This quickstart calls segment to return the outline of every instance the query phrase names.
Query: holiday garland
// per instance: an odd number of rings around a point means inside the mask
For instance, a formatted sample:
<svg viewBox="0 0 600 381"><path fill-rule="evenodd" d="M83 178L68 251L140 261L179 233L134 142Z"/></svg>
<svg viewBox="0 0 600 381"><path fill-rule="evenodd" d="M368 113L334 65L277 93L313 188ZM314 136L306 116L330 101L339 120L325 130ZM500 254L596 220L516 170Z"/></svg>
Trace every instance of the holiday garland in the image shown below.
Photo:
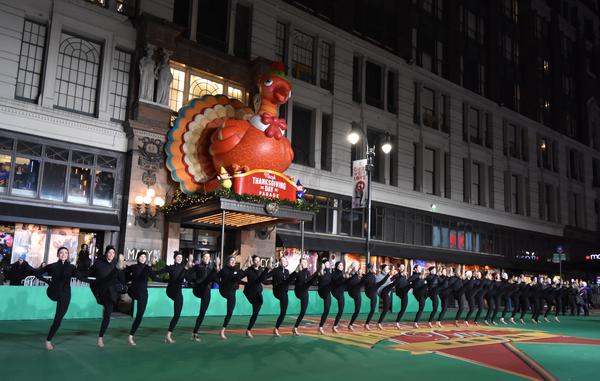
<svg viewBox="0 0 600 381"><path fill-rule="evenodd" d="M295 208L303 211L318 212L319 208L316 202L310 202L303 199L299 199L294 202L251 195L241 195L235 193L229 189L220 189L213 192L207 193L199 193L188 195L178 190L176 192L171 203L165 205L161 208L161 212L166 216L173 214L185 208L189 207L202 205L213 200L220 198L265 205L271 203L275 203L281 206L286 206Z"/></svg>

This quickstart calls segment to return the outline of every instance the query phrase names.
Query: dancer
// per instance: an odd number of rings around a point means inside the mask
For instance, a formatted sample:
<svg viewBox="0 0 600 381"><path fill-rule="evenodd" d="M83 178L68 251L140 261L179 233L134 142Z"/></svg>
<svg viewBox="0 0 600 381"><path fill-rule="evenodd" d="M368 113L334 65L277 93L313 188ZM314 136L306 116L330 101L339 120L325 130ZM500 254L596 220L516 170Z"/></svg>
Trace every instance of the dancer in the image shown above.
<svg viewBox="0 0 600 381"><path fill-rule="evenodd" d="M246 271L246 281L243 292L249 302L252 306L252 312L246 332L246 336L253 339L252 330L263 303L263 288L262 284L273 275L272 274L269 268L261 268L261 258L255 255L252 258L252 264ZM269 267L272 267L272 258L269 261Z"/></svg>
<svg viewBox="0 0 600 381"><path fill-rule="evenodd" d="M46 350L53 350L54 346L52 340L58 330L70 304L71 296L71 291L70 282L72 277L76 277L80 278L79 274L75 266L69 263L69 250L65 247L60 247L57 251L57 262L44 266L36 271L36 277L48 284L48 288L46 292L48 296L51 300L56 302L56 310L52 324L50 327L45 343ZM49 278L49 280L41 275L46 273Z"/></svg>
<svg viewBox="0 0 600 381"><path fill-rule="evenodd" d="M185 268L183 264L183 255L176 250L173 255L174 261L174 265L168 265L164 268L156 272L156 274L168 274L169 276L168 284L166 290L167 295L174 303L174 312L164 339L165 344L171 344L175 342L172 337L172 334L179 320L183 304L182 286L185 279L191 276Z"/></svg>
<svg viewBox="0 0 600 381"><path fill-rule="evenodd" d="M406 265L402 263L398 267L398 272L396 280L396 286L395 290L396 296L401 300L400 309L397 315L396 320L396 327L400 330L400 322L407 308L408 304L408 293L411 288L411 283L412 281L407 275Z"/></svg>
<svg viewBox="0 0 600 381"><path fill-rule="evenodd" d="M437 274L437 269L435 266L431 266L428 270L429 274L426 279L427 284L428 288L428 296L432 302L432 311L429 316L428 323L429 328L433 327L432 323L437 311L439 304L439 299L440 285L439 278Z"/></svg>
<svg viewBox="0 0 600 381"><path fill-rule="evenodd" d="M378 275L383 276L378 281L373 268L372 264L367 264L367 274L365 275L364 284L365 294L370 301L370 310L364 325L365 330L371 330L369 325L374 313L377 306L378 298L378 292L379 288L383 286L388 280L390 275L389 272L389 265L382 265L382 272Z"/></svg>
<svg viewBox="0 0 600 381"><path fill-rule="evenodd" d="M117 267L115 258L116 254L115 247L110 245L105 248L104 256L96 260L89 270L89 277L96 277L91 283L90 287L98 303L103 306L103 314L99 333L97 341L97 346L103 349L104 345L103 337L109 325L111 315L118 302L119 295L119 291L125 283L122 272Z"/></svg>
<svg viewBox="0 0 600 381"><path fill-rule="evenodd" d="M217 267L211 260L210 253L207 252L202 255L200 263L189 270L190 277L193 281L193 286L192 291L195 296L200 299L200 307L199 311L192 334L192 341L200 342L200 338L198 333L210 303L211 297L211 289L218 276Z"/></svg>
<svg viewBox="0 0 600 381"><path fill-rule="evenodd" d="M221 339L225 340L227 339L225 332L233 313L236 303L236 292L239 288L239 282L246 276L244 270L239 270L235 269L236 260L235 253L228 257L225 266L218 272L217 281L219 285L219 292L224 299L226 299L226 313L220 333Z"/></svg>
<svg viewBox="0 0 600 381"><path fill-rule="evenodd" d="M338 333L338 324L342 317L345 304L344 292L346 288L347 280L346 275L344 271L344 262L338 261L335 266L335 269L332 274L332 285L331 294L337 300L338 310L332 328L333 333Z"/></svg>
<svg viewBox="0 0 600 381"><path fill-rule="evenodd" d="M279 329L286 315L288 304L288 295L289 285L294 282L298 272L291 273L286 269L288 262L287 258L284 255L280 260L279 265L273 271L272 277L273 289L273 294L280 302L280 313L277 319L273 334L278 337L280 336Z"/></svg>
<svg viewBox="0 0 600 381"><path fill-rule="evenodd" d="M419 327L418 323L420 319L424 309L428 291L427 281L425 279L425 275L420 266L416 264L413 268L413 274L419 274L414 279L412 283L413 295L418 303L418 310L415 316L413 327L418 329Z"/></svg>
<svg viewBox="0 0 600 381"><path fill-rule="evenodd" d="M541 312L542 285L541 285L538 277L533 277L532 282L530 286L530 291L529 295L532 312L531 321L535 324L539 323L539 316Z"/></svg>
<svg viewBox="0 0 600 381"><path fill-rule="evenodd" d="M347 284L347 289L349 296L353 299L354 303L354 311L352 315L351 319L348 325L348 330L354 331L353 325L359 315L362 301L362 295L361 290L364 284L365 277L362 277L359 265L357 262L352 262L349 273L349 278Z"/></svg>
<svg viewBox="0 0 600 381"><path fill-rule="evenodd" d="M124 272L126 280L132 282L127 292L133 301L137 301L137 307L135 317L130 330L128 338L128 345L135 346L134 336L141 323L147 305L148 297L147 282L148 284L148 277L155 281L159 281L161 280L147 263L147 254L144 250L137 253L137 263L126 267Z"/></svg>
<svg viewBox="0 0 600 381"><path fill-rule="evenodd" d="M553 285L552 279L546 278L542 287L541 296L542 294L542 301L545 301L547 307L543 317L545 322L549 322L548 315L552 308L553 307L557 309L559 308L556 302L555 292L555 288Z"/></svg>
<svg viewBox="0 0 600 381"><path fill-rule="evenodd" d="M453 292L453 285L456 281L456 277L454 275L454 271L452 267L448 268L442 268L441 273L439 277L439 295L441 303L441 310L438 316L436 325L439 327L443 327L441 321L442 321L444 317L450 302L453 298L452 294Z"/></svg>
<svg viewBox="0 0 600 381"><path fill-rule="evenodd" d="M528 311L530 307L530 287L526 281L524 275L521 275L520 278L519 299L519 303L521 311L521 314L519 319L522 324L525 324L524 317Z"/></svg>
<svg viewBox="0 0 600 381"><path fill-rule="evenodd" d="M323 310L320 321L318 330L321 335L325 334L323 328L327 319L330 310L331 302L332 276L329 259L324 258L321 267L319 271L318 282L318 294L323 300Z"/></svg>
<svg viewBox="0 0 600 381"><path fill-rule="evenodd" d="M476 276L480 281L477 293L475 296L475 300L477 305L477 311L474 318L474 324L478 326L478 320L483 310L485 305L484 301L490 285L491 283L491 272L486 272L484 277L479 271L476 274Z"/></svg>
<svg viewBox="0 0 600 381"><path fill-rule="evenodd" d="M520 309L520 288L521 278L517 276L513 276L509 282L510 284L510 299L512 310L510 320L510 324L515 324L515 317Z"/></svg>
<svg viewBox="0 0 600 381"><path fill-rule="evenodd" d="M383 330L382 324L386 316L389 311L391 306L392 300L391 292L395 289L400 281L400 275L393 268L390 275L391 282L383 287L380 292L380 296L382 301L383 307L380 316L378 320L377 326L379 330Z"/></svg>
<svg viewBox="0 0 600 381"><path fill-rule="evenodd" d="M491 272L488 274L490 282L488 286L488 289L484 297L487 304L487 310L486 314L484 318L484 324L489 326L492 322L491 318L494 314L497 309L497 305L496 304L499 290L500 282L500 276L497 272L492 274Z"/></svg>
<svg viewBox="0 0 600 381"><path fill-rule="evenodd" d="M479 287L481 280L477 278L477 271L475 275L470 270L465 273L465 279L463 282L463 289L467 300L468 306L468 311L464 323L467 326L469 326L469 321L476 307L475 298L479 291Z"/></svg>
<svg viewBox="0 0 600 381"><path fill-rule="evenodd" d="M454 320L454 324L457 328L459 325L459 321L463 311L464 305L463 301L463 297L465 293L464 284L464 278L461 274L458 268L454 273L453 280L451 288L452 289L451 298L455 300L457 308L457 312Z"/></svg>
<svg viewBox="0 0 600 381"><path fill-rule="evenodd" d="M304 317L309 301L309 296L308 289L317 281L318 271L311 275L308 270L308 261L306 257L302 257L298 266L294 292L296 297L300 300L300 311L293 328L293 336L299 336L298 328Z"/></svg>

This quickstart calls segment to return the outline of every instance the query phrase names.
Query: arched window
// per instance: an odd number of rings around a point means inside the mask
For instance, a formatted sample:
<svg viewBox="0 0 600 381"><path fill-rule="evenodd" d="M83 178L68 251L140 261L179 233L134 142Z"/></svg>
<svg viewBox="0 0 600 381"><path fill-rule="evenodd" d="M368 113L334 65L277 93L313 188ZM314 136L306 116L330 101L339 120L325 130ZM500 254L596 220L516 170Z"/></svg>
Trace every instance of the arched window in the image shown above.
<svg viewBox="0 0 600 381"><path fill-rule="evenodd" d="M59 51L55 89L55 107L90 115L95 115L96 111L96 106L98 82L100 70L100 63L102 50L102 46L98 43L64 33L62 33Z"/></svg>

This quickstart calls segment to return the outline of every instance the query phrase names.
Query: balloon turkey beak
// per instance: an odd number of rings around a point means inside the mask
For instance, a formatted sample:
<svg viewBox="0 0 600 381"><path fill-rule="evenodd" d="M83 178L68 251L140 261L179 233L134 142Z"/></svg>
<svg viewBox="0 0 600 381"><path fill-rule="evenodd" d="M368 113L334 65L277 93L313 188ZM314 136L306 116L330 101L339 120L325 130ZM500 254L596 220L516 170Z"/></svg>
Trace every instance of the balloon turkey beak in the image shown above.
<svg viewBox="0 0 600 381"><path fill-rule="evenodd" d="M273 93L274 99L277 103L282 104L286 102L288 97L289 91L283 87L279 87L275 89Z"/></svg>

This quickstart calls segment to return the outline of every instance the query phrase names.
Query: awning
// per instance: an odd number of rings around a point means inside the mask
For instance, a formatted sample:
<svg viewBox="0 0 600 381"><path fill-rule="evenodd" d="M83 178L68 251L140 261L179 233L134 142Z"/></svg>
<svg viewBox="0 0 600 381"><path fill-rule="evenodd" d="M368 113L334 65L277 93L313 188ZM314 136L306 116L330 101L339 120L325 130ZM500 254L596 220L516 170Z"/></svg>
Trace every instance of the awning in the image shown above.
<svg viewBox="0 0 600 381"><path fill-rule="evenodd" d="M226 228L240 229L243 228L257 228L263 226L270 226L280 224L294 224L304 221L311 221L315 213L298 209L293 207L274 204L260 204L234 200L223 198L217 198L201 205L188 207L168 216L169 221L185 223L185 225L214 226L221 227L222 219L224 218Z"/></svg>
<svg viewBox="0 0 600 381"><path fill-rule="evenodd" d="M461 251L395 243L371 240L371 255L414 259L431 260L449 263L457 263L494 266L501 267L510 267L512 263L504 256L489 254L477 254ZM365 250L365 240L355 238L323 234L305 233L304 246L305 250L346 252L362 254ZM299 232L284 230L277 230L276 245L282 247L301 248L301 238Z"/></svg>
<svg viewBox="0 0 600 381"><path fill-rule="evenodd" d="M23 204L16 204L0 202L0 221L15 223L26 223L43 225L75 227L83 229L116 231L120 229L119 224L119 215L115 212L100 212L92 210L83 210L65 209L57 207L48 207L39 205Z"/></svg>

